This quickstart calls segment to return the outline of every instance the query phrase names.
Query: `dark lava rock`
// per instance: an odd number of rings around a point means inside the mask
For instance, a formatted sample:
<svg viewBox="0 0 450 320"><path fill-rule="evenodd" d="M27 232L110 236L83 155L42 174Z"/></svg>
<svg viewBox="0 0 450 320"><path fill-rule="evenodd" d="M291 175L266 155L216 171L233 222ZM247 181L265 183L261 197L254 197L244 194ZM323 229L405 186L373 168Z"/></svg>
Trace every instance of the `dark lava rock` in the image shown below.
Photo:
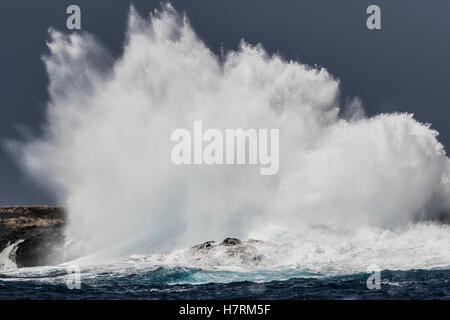
<svg viewBox="0 0 450 320"><path fill-rule="evenodd" d="M220 245L228 246L232 246L242 244L242 241L236 238L227 238L225 239L224 239L222 243Z"/></svg>
<svg viewBox="0 0 450 320"><path fill-rule="evenodd" d="M63 251L64 237L61 228L56 229L52 228L34 228L32 234L25 236L25 240L19 244L15 254L15 260L17 267L43 266L59 264L63 262Z"/></svg>
<svg viewBox="0 0 450 320"><path fill-rule="evenodd" d="M197 245L191 248L198 250L206 249L211 248L214 246L215 242L216 241L209 241L205 242L201 244Z"/></svg>
<svg viewBox="0 0 450 320"><path fill-rule="evenodd" d="M50 265L54 265L63 262L63 250L64 238L63 231L66 220L66 214L63 208L59 207L37 206L29 206L25 207L4 207L0 208L0 252L8 246L19 241L21 241L18 245L12 258L16 263L18 267L26 267Z"/></svg>

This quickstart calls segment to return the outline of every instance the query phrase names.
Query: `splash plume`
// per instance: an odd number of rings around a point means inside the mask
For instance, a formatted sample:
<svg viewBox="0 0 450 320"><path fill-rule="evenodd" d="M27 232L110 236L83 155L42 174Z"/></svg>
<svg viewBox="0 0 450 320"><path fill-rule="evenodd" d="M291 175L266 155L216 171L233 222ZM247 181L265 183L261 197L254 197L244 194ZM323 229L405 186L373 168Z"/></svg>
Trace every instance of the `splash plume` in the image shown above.
<svg viewBox="0 0 450 320"><path fill-rule="evenodd" d="M49 53L44 59L50 81L47 120L44 136L18 144L17 149L24 165L33 176L51 186L70 213L69 235L83 242L85 254L137 237L145 244L161 239L180 237L189 244L229 236L249 237L254 234L270 239L273 233L261 231L276 227L288 232L297 233L319 226L349 230L361 227L403 228L414 222L433 219L450 208L449 160L430 125L420 123L410 114L384 114L366 118L358 98L343 106L340 100L339 81L326 71L268 54L260 44L255 46L242 41L237 51L229 51L221 60L196 35L185 16L179 14L168 4L160 10L152 13L149 18L143 18L131 7L126 40L122 56L115 60L91 35L74 33L67 35L50 29ZM280 171L275 176L261 176L257 168L250 166L174 166L170 159L172 130L191 126L198 119L208 128L280 128Z"/></svg>

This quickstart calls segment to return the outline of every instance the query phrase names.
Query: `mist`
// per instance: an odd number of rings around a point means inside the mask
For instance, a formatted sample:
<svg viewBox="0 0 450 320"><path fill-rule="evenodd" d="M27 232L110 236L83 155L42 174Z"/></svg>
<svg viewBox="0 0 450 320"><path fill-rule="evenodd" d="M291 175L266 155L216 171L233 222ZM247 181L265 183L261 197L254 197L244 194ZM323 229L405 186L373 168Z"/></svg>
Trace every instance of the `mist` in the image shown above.
<svg viewBox="0 0 450 320"><path fill-rule="evenodd" d="M44 135L13 144L19 160L30 174L53 191L69 211L68 237L78 242L84 255L137 238L144 248L130 248L130 254L144 249L146 243L179 239L187 246L203 241L231 236L269 238L274 234L265 230L281 228L284 233L300 233L320 227L329 230L353 230L362 227L395 230L405 228L416 222L434 220L450 209L450 163L436 132L407 113L382 114L372 117L364 116L363 103L356 97L341 97L339 80L325 69L308 66L298 61L288 61L276 54L268 54L261 44L251 45L242 40L238 50L226 52L222 57L217 56L197 37L187 18L167 4L143 18L131 7L123 55L116 60L88 33L65 34L49 29L49 54L43 58L49 77L47 116ZM175 166L170 159L173 143L170 138L174 129L191 127L195 120L201 120L206 128L239 128L280 129L279 172L272 176L260 176L258 167L246 165L224 166Z"/></svg>

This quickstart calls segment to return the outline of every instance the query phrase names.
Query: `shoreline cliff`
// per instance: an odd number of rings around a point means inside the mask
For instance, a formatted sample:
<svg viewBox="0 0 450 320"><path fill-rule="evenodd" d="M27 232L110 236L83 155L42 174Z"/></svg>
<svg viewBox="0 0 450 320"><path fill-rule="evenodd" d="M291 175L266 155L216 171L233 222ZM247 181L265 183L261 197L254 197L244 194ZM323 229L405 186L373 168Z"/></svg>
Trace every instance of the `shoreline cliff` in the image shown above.
<svg viewBox="0 0 450 320"><path fill-rule="evenodd" d="M18 268L25 267L42 266L59 264L63 262L64 228L67 217L65 210L61 207L41 206L12 206L10 207L0 207L0 252L4 253L11 245L15 245L12 251L5 253L9 255L9 259L16 264Z"/></svg>

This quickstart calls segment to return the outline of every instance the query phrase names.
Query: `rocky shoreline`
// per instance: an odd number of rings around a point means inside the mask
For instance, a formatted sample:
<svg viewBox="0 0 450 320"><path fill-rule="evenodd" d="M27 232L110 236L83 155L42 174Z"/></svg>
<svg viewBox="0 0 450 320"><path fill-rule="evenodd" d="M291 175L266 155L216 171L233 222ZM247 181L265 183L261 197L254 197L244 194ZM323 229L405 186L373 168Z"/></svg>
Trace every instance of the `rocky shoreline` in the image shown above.
<svg viewBox="0 0 450 320"><path fill-rule="evenodd" d="M0 251L3 255L8 254L10 259L19 267L27 267L53 265L63 262L63 251L64 237L63 232L67 217L66 213L62 207L41 206L14 206L12 207L0 207ZM10 252L5 252L10 246L15 244L14 249Z"/></svg>

